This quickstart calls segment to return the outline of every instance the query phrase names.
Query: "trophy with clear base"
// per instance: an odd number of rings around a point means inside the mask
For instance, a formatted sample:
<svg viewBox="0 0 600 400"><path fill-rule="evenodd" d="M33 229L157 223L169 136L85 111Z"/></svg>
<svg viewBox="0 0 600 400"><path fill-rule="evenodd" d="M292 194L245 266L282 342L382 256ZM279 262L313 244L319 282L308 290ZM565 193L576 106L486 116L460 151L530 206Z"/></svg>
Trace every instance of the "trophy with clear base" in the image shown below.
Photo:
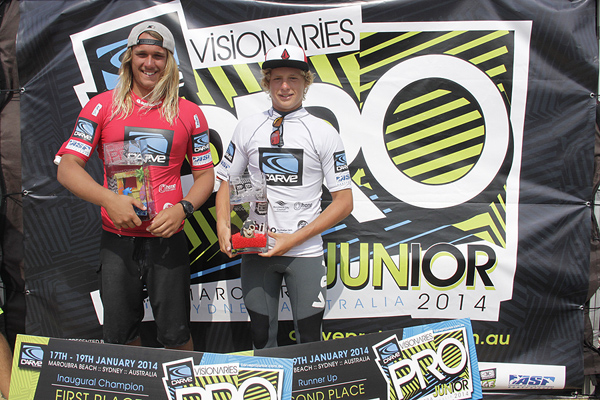
<svg viewBox="0 0 600 400"><path fill-rule="evenodd" d="M268 227L267 214L268 208L266 178L263 173L244 174L237 176L230 176L229 187L231 211L230 216L230 223L232 235L232 255L254 253L263 253L267 251L267 245Z"/></svg>
<svg viewBox="0 0 600 400"><path fill-rule="evenodd" d="M104 144L104 161L108 188L118 194L134 197L139 200L146 206L146 210L144 210L134 207L136 213L141 220L150 220L157 214L154 203L150 173L149 167L146 161L146 155L148 151L145 140L128 140L130 141L113 142Z"/></svg>

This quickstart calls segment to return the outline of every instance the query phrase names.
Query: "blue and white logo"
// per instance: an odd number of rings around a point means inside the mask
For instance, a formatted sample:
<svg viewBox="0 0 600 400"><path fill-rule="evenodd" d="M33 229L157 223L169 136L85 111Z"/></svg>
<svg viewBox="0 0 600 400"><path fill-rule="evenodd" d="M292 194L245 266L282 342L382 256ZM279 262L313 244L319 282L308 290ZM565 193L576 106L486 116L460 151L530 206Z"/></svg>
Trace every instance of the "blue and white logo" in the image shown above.
<svg viewBox="0 0 600 400"><path fill-rule="evenodd" d="M174 131L170 130L134 127L125 127L125 140L136 140L145 141L145 145L142 151L146 161L149 165L160 166L168 166L169 164L170 157L169 157L173 141Z"/></svg>
<svg viewBox="0 0 600 400"><path fill-rule="evenodd" d="M553 388L556 377L552 376L540 376L532 375L510 374L509 377L509 383L508 381L509 388L516 388L520 387L527 388L533 388L537 387L544 388Z"/></svg>
<svg viewBox="0 0 600 400"><path fill-rule="evenodd" d="M69 140L66 146L66 149L75 151L87 157L89 157L91 153L92 147L89 145L74 139L69 139Z"/></svg>
<svg viewBox="0 0 600 400"><path fill-rule="evenodd" d="M19 361L19 367L32 368L42 368L43 364L44 352L43 348L39 345L22 343Z"/></svg>
<svg viewBox="0 0 600 400"><path fill-rule="evenodd" d="M335 171L336 173L343 172L348 170L347 160L346 159L346 155L344 151L340 151L342 152L338 152L334 153L334 163Z"/></svg>
<svg viewBox="0 0 600 400"><path fill-rule="evenodd" d="M275 186L302 186L303 149L291 149L259 148L259 161L262 171L266 177L267 184Z"/></svg>
<svg viewBox="0 0 600 400"><path fill-rule="evenodd" d="M212 162L212 157L210 153L208 153L201 155L192 157L192 165L195 166L203 166L204 164L208 164L211 160Z"/></svg>
<svg viewBox="0 0 600 400"><path fill-rule="evenodd" d="M196 135L193 136L193 152L196 153L203 153L209 150L210 149L209 138L208 132L203 132L203 133Z"/></svg>
<svg viewBox="0 0 600 400"><path fill-rule="evenodd" d="M73 131L72 137L82 140L90 144L94 143L93 142L94 136L97 124L85 118L80 117L77 122L75 126L74 133Z"/></svg>
<svg viewBox="0 0 600 400"><path fill-rule="evenodd" d="M232 142L230 142L227 148L226 152L223 156L223 158L225 158L230 164L233 160L233 156L234 158L236 148L234 143Z"/></svg>
<svg viewBox="0 0 600 400"><path fill-rule="evenodd" d="M179 386L193 383L194 381L193 373L192 369L189 365L183 364L178 365L173 365L168 368L168 375L171 386Z"/></svg>

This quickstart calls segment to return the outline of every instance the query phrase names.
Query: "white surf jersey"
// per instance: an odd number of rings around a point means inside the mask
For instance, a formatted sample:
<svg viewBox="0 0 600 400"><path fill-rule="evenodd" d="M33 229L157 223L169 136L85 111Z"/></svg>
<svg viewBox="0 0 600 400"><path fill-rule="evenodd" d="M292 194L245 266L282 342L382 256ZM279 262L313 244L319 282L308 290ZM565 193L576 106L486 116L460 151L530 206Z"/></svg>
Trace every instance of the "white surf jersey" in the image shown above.
<svg viewBox="0 0 600 400"><path fill-rule="evenodd" d="M270 140L271 135L274 130L273 123L280 115L272 108L262 113L251 116L240 121L237 125L228 148L216 170L217 178L228 182L229 176L241 175L247 167L249 174L263 172L267 178L268 224L271 231L281 233L292 233L316 219L321 211L322 184L331 192L352 188L342 141L337 131L325 121L310 114L303 108L286 115L283 120L283 146L272 146ZM323 244L320 234L289 250L284 256L309 257L323 255ZM273 246L274 240L270 238L269 246Z"/></svg>

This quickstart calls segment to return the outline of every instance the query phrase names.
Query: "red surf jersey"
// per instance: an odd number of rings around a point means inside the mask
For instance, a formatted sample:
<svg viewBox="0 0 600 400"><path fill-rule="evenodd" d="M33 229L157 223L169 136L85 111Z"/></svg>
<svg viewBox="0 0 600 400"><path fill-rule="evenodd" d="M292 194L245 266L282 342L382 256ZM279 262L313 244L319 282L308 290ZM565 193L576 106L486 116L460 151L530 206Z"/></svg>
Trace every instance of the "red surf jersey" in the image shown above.
<svg viewBox="0 0 600 400"><path fill-rule="evenodd" d="M192 170L203 170L213 167L210 150L208 125L202 112L198 106L187 100L179 98L179 115L171 126L161 115L158 107L150 109L142 108L144 101L132 92L135 107L133 113L125 118L111 118L112 91L107 91L92 98L85 106L79 115L74 129L70 137L61 147L57 155L72 154L87 162L96 149L104 166L104 157L103 144L138 139L144 139L151 150L151 155L148 159L154 200L157 212L177 204L183 197L180 174L182 165L187 157ZM116 229L104 208L101 209L103 229L115 233L128 236L153 236L145 230L151 221L143 221L142 225L136 228ZM105 170L104 179L104 187L108 187Z"/></svg>

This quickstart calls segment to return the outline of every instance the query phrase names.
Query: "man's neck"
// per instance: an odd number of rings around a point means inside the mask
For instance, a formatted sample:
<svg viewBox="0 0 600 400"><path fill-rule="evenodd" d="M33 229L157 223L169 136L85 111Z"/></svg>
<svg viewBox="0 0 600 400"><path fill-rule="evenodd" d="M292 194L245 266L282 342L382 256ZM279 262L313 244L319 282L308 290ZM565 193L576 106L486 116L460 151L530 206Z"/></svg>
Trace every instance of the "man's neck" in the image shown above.
<svg viewBox="0 0 600 400"><path fill-rule="evenodd" d="M296 111L302 108L303 107L301 104L300 106L293 110L289 111L281 111L273 107L274 110L283 117Z"/></svg>

